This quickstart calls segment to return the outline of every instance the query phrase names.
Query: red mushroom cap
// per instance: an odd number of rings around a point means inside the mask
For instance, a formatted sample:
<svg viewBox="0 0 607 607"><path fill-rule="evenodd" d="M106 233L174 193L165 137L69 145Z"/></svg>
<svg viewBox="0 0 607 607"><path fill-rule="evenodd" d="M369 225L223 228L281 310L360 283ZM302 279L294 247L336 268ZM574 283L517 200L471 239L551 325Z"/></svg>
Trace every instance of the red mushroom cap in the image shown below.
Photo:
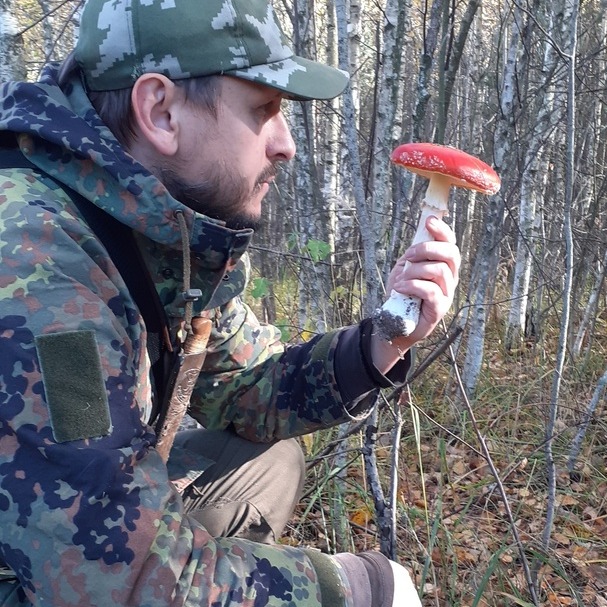
<svg viewBox="0 0 607 607"><path fill-rule="evenodd" d="M408 143L398 146L392 153L391 158L393 162L427 178L431 178L433 174L440 174L449 178L454 186L476 190L491 195L499 191L501 183L499 176L491 167L479 159L453 147L429 143Z"/></svg>

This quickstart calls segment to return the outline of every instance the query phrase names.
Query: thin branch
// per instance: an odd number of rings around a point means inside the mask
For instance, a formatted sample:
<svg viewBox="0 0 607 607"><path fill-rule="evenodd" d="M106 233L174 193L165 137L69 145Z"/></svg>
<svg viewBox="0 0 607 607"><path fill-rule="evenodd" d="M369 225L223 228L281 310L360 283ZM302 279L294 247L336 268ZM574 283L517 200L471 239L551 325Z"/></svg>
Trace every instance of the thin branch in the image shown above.
<svg viewBox="0 0 607 607"><path fill-rule="evenodd" d="M445 338L416 368L410 375L406 383L410 383L418 377L436 360L446 351L451 348L451 344L455 341L462 332L463 328L457 325L454 329L447 333Z"/></svg>
<svg viewBox="0 0 607 607"><path fill-rule="evenodd" d="M17 35L22 35L40 23L59 10L64 6L73 2L75 0L63 0L61 3L42 16L31 23L18 33ZM84 4L84 0L78 0L78 3L76 9L73 10L72 15L75 14L78 7Z"/></svg>
<svg viewBox="0 0 607 607"><path fill-rule="evenodd" d="M505 488L479 425L467 394L457 365L454 360L453 368L462 397L463 402L467 411L474 430L481 447L482 452L494 478L505 509L506 514L519 554L529 592L534 605L539 606L539 599L537 587L533 580L530 566L526 554L525 549L519 534L514 517ZM451 354L454 359L454 353L450 345Z"/></svg>
<svg viewBox="0 0 607 607"><path fill-rule="evenodd" d="M376 404L366 423L363 456L365 464L365 470L375 508L375 517L378 529L380 548L380 552L389 558L395 551L394 540L395 536L393 522L393 513L385 497L378 468L375 446L377 441L378 421L378 405Z"/></svg>
<svg viewBox="0 0 607 607"><path fill-rule="evenodd" d="M597 383L594 393L581 422L580 426L571 446L567 467L570 474L574 472L578 455L590 421L598 404L603 397L607 383L607 372L606 370Z"/></svg>

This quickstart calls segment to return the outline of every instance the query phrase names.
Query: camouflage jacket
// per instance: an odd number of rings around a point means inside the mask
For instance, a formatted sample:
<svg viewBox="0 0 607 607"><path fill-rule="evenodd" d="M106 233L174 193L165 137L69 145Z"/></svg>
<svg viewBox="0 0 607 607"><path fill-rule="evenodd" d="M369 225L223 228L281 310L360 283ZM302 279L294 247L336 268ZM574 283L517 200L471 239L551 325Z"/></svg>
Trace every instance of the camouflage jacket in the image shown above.
<svg viewBox="0 0 607 607"><path fill-rule="evenodd" d="M178 295L183 289L181 240L175 213L180 210L187 220L195 288L203 290L197 311L213 318L214 326L205 363L191 402L192 413L204 426L219 428L232 424L244 437L262 441L293 436L336 424L366 413L384 379L370 377L357 350L357 326L332 332L295 347L284 348L276 328L261 324L241 299L247 272L246 250L252 232L231 230L185 207L170 196L160 182L124 152L93 110L78 81L62 90L56 85L56 67L49 66L38 84L5 83L0 100L0 132L16 133L21 152L42 170L2 169L0 185L0 605L100 606L105 605L287 605L312 607L322 605L316 572L305 552L293 547L265 546L238 539L212 538L201 525L184 514L177 486L154 448L155 436L148 424L152 395L145 326L124 282L105 249L59 184L66 184L135 231L144 259L169 318L176 325L184 314ZM357 389L346 394L336 378L339 358L354 366L351 375L367 377ZM206 462L193 463L188 475L199 474Z"/></svg>

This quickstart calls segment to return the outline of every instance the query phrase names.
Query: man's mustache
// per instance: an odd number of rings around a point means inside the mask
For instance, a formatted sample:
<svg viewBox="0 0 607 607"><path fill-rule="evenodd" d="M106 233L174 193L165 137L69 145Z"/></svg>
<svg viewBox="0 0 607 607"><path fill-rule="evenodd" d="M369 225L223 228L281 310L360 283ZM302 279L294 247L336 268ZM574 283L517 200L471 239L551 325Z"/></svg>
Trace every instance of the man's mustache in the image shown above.
<svg viewBox="0 0 607 607"><path fill-rule="evenodd" d="M274 180L278 172L278 167L275 165L271 165L260 173L256 182L256 189L260 187L265 183Z"/></svg>

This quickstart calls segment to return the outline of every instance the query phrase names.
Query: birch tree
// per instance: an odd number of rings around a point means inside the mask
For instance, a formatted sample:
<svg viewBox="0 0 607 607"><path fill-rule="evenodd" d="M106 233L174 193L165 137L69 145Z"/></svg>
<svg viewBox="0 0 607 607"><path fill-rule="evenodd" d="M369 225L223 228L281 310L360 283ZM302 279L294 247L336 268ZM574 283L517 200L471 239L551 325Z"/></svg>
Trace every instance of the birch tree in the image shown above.
<svg viewBox="0 0 607 607"><path fill-rule="evenodd" d="M508 43L503 65L499 66L501 77L499 84L499 111L494 134L494 156L496 170L502 179L503 187L489 202L483 224L483 231L472 270L467 305L459 321L461 327L467 326L467 343L463 366L462 381L467 394L472 397L476 391L483 360L488 310L494 290L494 278L499 258L499 244L501 240L504 216L505 199L509 194L509 183L515 182L514 178L516 165L513 158L512 149L516 141L515 123L520 112L517 99L517 80L521 72L525 70L528 59L525 49L522 44L522 33L527 24L527 15L517 3L505 6L502 23L510 25L504 31L509 32Z"/></svg>
<svg viewBox="0 0 607 607"><path fill-rule="evenodd" d="M510 311L506 328L505 346L508 350L518 346L523 336L528 312L529 291L532 266L536 251L536 214L538 198L545 196L542 187L546 181L540 176L546 176L548 163L544 157L544 151L551 139L555 126L563 120L563 104L555 104L555 89L561 84L557 71L561 63L557 42L548 36L544 36L544 54L542 74L543 80L539 85L533 99L534 115L530 117L533 124L530 135L524 146L526 151L522 167L521 183L518 210L518 232ZM553 32L563 16L558 4L552 4L552 10L544 31Z"/></svg>
<svg viewBox="0 0 607 607"><path fill-rule="evenodd" d="M54 23L55 23L55 15L51 10L50 3L46 0L38 0L38 3L41 9L43 15L46 15L42 22L43 40L44 64L57 57L54 57L56 45L56 39Z"/></svg>
<svg viewBox="0 0 607 607"><path fill-rule="evenodd" d="M424 0L422 7L421 21L422 45L419 61L415 103L412 120L412 141L422 141L428 139L425 126L427 107L431 96L431 77L435 54L438 43L441 21L443 0L434 0L429 8L428 0Z"/></svg>
<svg viewBox="0 0 607 607"><path fill-rule="evenodd" d="M584 165L579 167L580 173L588 176L580 181L585 194L577 213L581 227L581 232L587 237L578 239L579 245L577 255L581 263L585 260L583 270L575 273L574 300L577 304L577 315L578 323L573 344L573 355L576 359L582 355L587 357L591 354L595 327L600 308L600 299L604 288L607 269L607 243L605 237L607 230L607 218L603 212L604 200L607 193L607 181L604 177L605 160L607 147L604 135L607 117L604 103L600 94L592 94L590 105L585 107L581 103L579 109L578 128L582 128L585 150ZM605 54L604 41L607 37L607 0L602 0L595 10L590 10L586 18L597 24L595 36L589 37L589 42L579 54L598 58L598 62L593 62L588 86L593 91L601 91L605 86ZM589 290L588 299L583 295L586 283Z"/></svg>
<svg viewBox="0 0 607 607"><path fill-rule="evenodd" d="M356 108L355 79L353 79L343 93L343 114L344 138L347 149L347 163L352 193L355 204L362 245L363 277L365 296L363 304L363 314L369 316L378 305L380 298L380 291L377 276L377 260L372 216L367 206L358 137L358 118ZM349 0L335 0L337 26L338 34L338 55L340 68L349 71L351 59L349 16Z"/></svg>
<svg viewBox="0 0 607 607"><path fill-rule="evenodd" d="M387 0L384 6L378 76L376 86L376 102L374 114L371 166L371 172L369 179L370 205L373 210L375 221L374 231L378 237L378 248L385 261L382 273L385 277L393 265L394 259L386 252L391 250L386 247L391 232L396 233L398 229L390 220L393 214L391 179L392 169L389 159L393 148L400 137L400 128L396 118L402 91L402 69L403 45L399 42L403 39L408 17L408 5L398 0Z"/></svg>
<svg viewBox="0 0 607 607"><path fill-rule="evenodd" d="M299 250L302 255L310 258L310 262L302 265L299 281L299 326L321 333L328 329L328 320L332 315L329 308L331 279L328 265L320 262L324 261L328 254L329 232L330 224L327 204L320 186L319 171L317 161L315 104L311 102L296 102L293 107L294 131L298 154L295 160L294 177L296 206L298 217ZM314 47L315 35L315 22L314 3L310 0L295 0L293 7L294 29L294 46L297 53L312 59L317 58Z"/></svg>
<svg viewBox="0 0 607 607"><path fill-rule="evenodd" d="M481 0L470 0L467 5L456 34L454 31L454 40L448 51L447 41L449 37L446 28L443 29L441 48L441 63L439 75L439 92L437 126L435 141L439 143L445 143L445 132L453 90L468 36L477 11L481 4ZM442 20L445 25L453 22L454 18L448 15ZM445 13L448 9L449 3L444 2Z"/></svg>
<svg viewBox="0 0 607 607"><path fill-rule="evenodd" d="M542 535L542 547L547 550L550 542L556 509L557 477L553 446L559 409L560 391L566 354L569 327L571 296L571 287L573 275L573 242L571 222L571 215L574 193L574 189L576 97L576 59L579 4L578 0L565 0L554 21L560 26L559 42L562 42L567 70L567 86L563 95L566 106L566 141L564 209L564 235L566 247L565 270L560 335L545 433L545 450L548 493L546 512L546 519Z"/></svg>
<svg viewBox="0 0 607 607"><path fill-rule="evenodd" d="M594 281L583 314L582 318L578 326L573 347L573 353L574 357L579 357L584 349L584 344L586 340L585 351L589 352L591 344L590 334L596 318L599 305L599 301L602 290L605 283L605 278L607 270L607 247L606 245L602 260L599 260L594 274Z"/></svg>
<svg viewBox="0 0 607 607"><path fill-rule="evenodd" d="M340 188L339 175L340 124L339 115L339 99L335 98L326 102L327 111L323 112L320 117L322 137L319 138L320 152L324 160L321 169L321 191L327 207L329 222L328 238L331 254L331 261L334 265L336 261L335 255L338 238L339 221L342 217L340 212L343 206L340 202L340 198L337 194ZM325 7L327 32L326 37L327 63L334 66L338 64L336 43L337 33L335 15L335 9L333 0L328 0Z"/></svg>

